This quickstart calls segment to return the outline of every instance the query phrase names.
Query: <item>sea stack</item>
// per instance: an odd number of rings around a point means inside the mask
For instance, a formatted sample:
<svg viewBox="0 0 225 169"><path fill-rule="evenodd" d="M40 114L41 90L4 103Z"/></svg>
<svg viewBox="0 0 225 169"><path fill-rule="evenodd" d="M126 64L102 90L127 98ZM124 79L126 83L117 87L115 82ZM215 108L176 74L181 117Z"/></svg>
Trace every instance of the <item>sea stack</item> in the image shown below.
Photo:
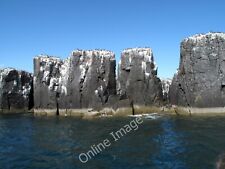
<svg viewBox="0 0 225 169"><path fill-rule="evenodd" d="M50 110L56 112L57 106L57 98L59 97L61 84L60 86L61 73L60 75L60 69L63 63L60 59L56 57L40 55L34 58L34 108L37 109Z"/></svg>
<svg viewBox="0 0 225 169"><path fill-rule="evenodd" d="M33 106L33 79L32 74L24 71L19 71L15 69L11 68L3 68L5 69L0 69L0 105L1 113L27 113Z"/></svg>
<svg viewBox="0 0 225 169"><path fill-rule="evenodd" d="M169 104L169 92L170 86L172 82L172 79L168 78L162 78L161 80L162 88L163 96L163 100L165 104Z"/></svg>
<svg viewBox="0 0 225 169"><path fill-rule="evenodd" d="M107 102L110 96L116 94L116 88L115 67L116 65L115 56L113 52L105 50L76 50L72 52L70 57L63 61L55 57L41 56L34 58L34 82L35 110L36 112L57 113L70 113L70 114L74 111L82 112L86 110L90 111L92 109L98 110L102 109Z"/></svg>
<svg viewBox="0 0 225 169"><path fill-rule="evenodd" d="M121 60L118 67L118 86L117 88L118 94L121 100L125 99L129 99L132 104L136 107L156 106L161 104L161 102L163 99L162 88L160 80L157 76L157 67L154 61L153 53L150 48L129 48L131 49L126 49L122 52L121 56Z"/></svg>
<svg viewBox="0 0 225 169"><path fill-rule="evenodd" d="M173 79L172 84L170 88L169 96L171 104L188 107L206 108L213 107L225 107L225 33L208 33L206 34L199 34L185 39L181 42L180 51L181 49L180 59L180 63L178 71L175 75Z"/></svg>

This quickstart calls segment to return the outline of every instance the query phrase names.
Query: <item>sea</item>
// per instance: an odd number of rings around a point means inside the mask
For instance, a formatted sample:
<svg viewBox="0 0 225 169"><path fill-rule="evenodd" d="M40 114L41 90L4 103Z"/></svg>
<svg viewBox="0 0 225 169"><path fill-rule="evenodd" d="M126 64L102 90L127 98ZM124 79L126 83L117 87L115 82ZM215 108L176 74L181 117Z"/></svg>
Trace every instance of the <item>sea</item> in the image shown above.
<svg viewBox="0 0 225 169"><path fill-rule="evenodd" d="M90 119L84 119L72 117L36 117L31 114L23 115L6 115L0 116L0 169L214 169L219 156L225 151L225 116L175 116L163 115L154 119L144 118L141 124L136 125L136 128L132 127L135 123L136 117L106 117ZM122 135L115 141L110 133L115 133L125 126L131 129ZM97 145L103 145L105 139L109 141L107 146L96 149Z"/></svg>

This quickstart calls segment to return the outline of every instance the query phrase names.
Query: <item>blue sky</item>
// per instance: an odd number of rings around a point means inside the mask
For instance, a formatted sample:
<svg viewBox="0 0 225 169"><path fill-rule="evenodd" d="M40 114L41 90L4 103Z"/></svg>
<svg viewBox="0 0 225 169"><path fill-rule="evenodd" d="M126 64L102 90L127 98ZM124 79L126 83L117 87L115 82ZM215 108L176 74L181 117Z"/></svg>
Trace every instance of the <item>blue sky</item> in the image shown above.
<svg viewBox="0 0 225 169"><path fill-rule="evenodd" d="M121 51L126 48L133 47L150 47L153 49L155 60L158 66L158 73L160 77L172 77L178 67L179 61L180 40L197 33L205 33L211 31L216 31L225 32L225 2L222 0L189 0L187 1L181 0L82 0L0 0L0 67L13 67L33 72L33 56L40 54L45 54L58 56L62 58L67 58L73 49L92 49L99 48L108 49L114 51L118 62Z"/></svg>

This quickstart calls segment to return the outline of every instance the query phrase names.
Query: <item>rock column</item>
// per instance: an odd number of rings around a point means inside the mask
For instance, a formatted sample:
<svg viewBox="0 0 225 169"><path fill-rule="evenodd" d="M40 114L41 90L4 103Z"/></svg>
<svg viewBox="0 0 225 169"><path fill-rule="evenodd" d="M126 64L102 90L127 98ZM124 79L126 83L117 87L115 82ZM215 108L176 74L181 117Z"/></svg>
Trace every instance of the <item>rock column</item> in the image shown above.
<svg viewBox="0 0 225 169"><path fill-rule="evenodd" d="M15 113L26 112L32 108L33 106L33 79L32 74L29 73L24 71L19 71L15 69L10 68L0 69L0 109L1 109L3 113Z"/></svg>
<svg viewBox="0 0 225 169"><path fill-rule="evenodd" d="M182 41L180 49L181 51L179 68L177 73L174 77L170 89L169 95L171 103L177 105L181 106L200 107L225 107L225 33L208 33L206 34L200 34L187 38Z"/></svg>
<svg viewBox="0 0 225 169"><path fill-rule="evenodd" d="M162 100L162 88L160 80L157 76L157 67L154 61L152 50L149 48L130 48L132 49L127 49L122 52L121 56L121 60L119 64L118 71L118 93L121 100L125 99L129 99L132 104L144 106L159 105Z"/></svg>

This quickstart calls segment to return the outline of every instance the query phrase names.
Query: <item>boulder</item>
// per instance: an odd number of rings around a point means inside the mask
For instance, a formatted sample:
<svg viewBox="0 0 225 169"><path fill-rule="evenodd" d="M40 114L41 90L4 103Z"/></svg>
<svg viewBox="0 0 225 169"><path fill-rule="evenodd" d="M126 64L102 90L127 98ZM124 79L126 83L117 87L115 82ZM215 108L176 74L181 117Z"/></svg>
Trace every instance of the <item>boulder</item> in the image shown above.
<svg viewBox="0 0 225 169"><path fill-rule="evenodd" d="M162 88L160 80L157 76L157 67L154 61L152 49L148 48L130 48L132 49L127 49L123 51L121 55L121 59L118 67L118 71L117 92L120 97L120 100L127 99L131 100L131 104L138 105L156 105L160 104L163 98L162 92Z"/></svg>
<svg viewBox="0 0 225 169"><path fill-rule="evenodd" d="M206 34L200 34L184 39L181 43L180 49L181 51L179 68L173 79L172 84L170 88L169 97L171 104L183 106L200 107L225 107L225 33L208 33Z"/></svg>
<svg viewBox="0 0 225 169"><path fill-rule="evenodd" d="M11 68L5 68L0 70L0 109L1 109L3 113L15 113L26 112L32 108L33 106L33 79L32 74L25 71L19 71L15 69Z"/></svg>

